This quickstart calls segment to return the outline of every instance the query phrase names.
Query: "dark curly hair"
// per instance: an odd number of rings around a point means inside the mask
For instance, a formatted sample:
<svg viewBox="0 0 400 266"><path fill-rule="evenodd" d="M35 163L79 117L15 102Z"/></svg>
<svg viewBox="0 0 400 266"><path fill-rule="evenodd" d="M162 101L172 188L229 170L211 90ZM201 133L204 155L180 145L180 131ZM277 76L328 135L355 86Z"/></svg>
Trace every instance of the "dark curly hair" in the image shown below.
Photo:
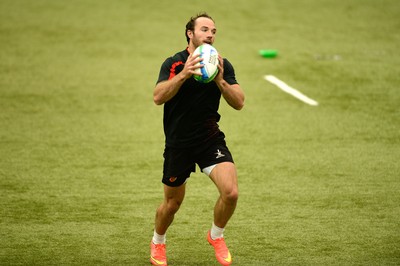
<svg viewBox="0 0 400 266"><path fill-rule="evenodd" d="M187 33L189 31L194 31L195 23L195 22L198 18L203 17L211 19L213 21L214 21L211 16L210 16L205 12L201 12L203 13L200 13L195 16L190 18L189 22L186 25L185 34L188 44L190 41L190 39Z"/></svg>

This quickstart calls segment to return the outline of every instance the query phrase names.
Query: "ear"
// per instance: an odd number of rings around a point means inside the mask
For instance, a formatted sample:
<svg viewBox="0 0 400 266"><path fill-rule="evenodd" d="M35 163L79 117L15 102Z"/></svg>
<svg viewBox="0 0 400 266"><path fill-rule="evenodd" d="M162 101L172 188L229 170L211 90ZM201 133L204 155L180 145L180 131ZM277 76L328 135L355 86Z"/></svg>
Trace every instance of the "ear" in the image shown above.
<svg viewBox="0 0 400 266"><path fill-rule="evenodd" d="M189 30L187 30L187 34L190 39L194 38L193 37L193 31Z"/></svg>

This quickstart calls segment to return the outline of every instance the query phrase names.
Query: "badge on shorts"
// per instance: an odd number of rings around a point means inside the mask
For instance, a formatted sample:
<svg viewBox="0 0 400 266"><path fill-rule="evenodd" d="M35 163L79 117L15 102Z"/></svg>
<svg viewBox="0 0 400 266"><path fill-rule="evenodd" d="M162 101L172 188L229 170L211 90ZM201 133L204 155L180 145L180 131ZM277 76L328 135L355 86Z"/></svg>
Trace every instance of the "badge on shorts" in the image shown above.
<svg viewBox="0 0 400 266"><path fill-rule="evenodd" d="M216 158L216 159L226 156L223 154L222 153L218 148L217 151L215 154L217 155Z"/></svg>

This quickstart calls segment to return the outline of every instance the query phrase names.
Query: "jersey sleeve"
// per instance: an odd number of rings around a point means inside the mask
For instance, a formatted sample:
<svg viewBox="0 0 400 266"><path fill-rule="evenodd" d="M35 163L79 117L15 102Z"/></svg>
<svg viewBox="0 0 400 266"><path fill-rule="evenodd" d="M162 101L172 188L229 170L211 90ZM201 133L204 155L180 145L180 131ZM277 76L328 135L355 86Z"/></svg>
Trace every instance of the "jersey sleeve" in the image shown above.
<svg viewBox="0 0 400 266"><path fill-rule="evenodd" d="M169 79L170 75L170 71L172 64L172 58L167 58L163 63L161 66L158 79L156 83L158 84L159 82L164 81Z"/></svg>
<svg viewBox="0 0 400 266"><path fill-rule="evenodd" d="M239 84L238 83L235 76L235 72L233 67L231 63L226 59L224 59L224 80L231 85L235 84Z"/></svg>

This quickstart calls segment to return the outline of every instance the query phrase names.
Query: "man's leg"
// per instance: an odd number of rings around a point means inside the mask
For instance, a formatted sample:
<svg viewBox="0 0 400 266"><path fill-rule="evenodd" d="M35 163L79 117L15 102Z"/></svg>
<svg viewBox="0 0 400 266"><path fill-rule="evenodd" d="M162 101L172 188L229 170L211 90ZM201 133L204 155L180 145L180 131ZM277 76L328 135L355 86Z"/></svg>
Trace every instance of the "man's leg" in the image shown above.
<svg viewBox="0 0 400 266"><path fill-rule="evenodd" d="M214 224L220 228L224 228L233 214L236 207L237 202L238 198L238 188L237 175L236 168L234 164L230 162L222 162L224 163L217 164L210 174L210 177L217 187L219 191L220 195L215 205L214 210Z"/></svg>
<svg viewBox="0 0 400 266"><path fill-rule="evenodd" d="M178 211L181 204L184 198L185 194L185 184L178 187L170 187L164 184L164 200L156 211L154 235L150 245L151 247L151 253L150 262L154 265L164 266L167 265L165 238L166 233L168 228L171 224L174 218L175 213Z"/></svg>
<svg viewBox="0 0 400 266"><path fill-rule="evenodd" d="M214 220L212 228L209 232L207 237L208 241L214 248L216 257L221 265L231 265L232 262L231 255L225 243L223 236L224 229L235 210L238 198L238 186L236 169L234 164L230 162L224 162L216 165L210 174L210 177L218 188L220 195L214 207Z"/></svg>
<svg viewBox="0 0 400 266"><path fill-rule="evenodd" d="M155 223L155 231L160 235L164 235L172 222L174 218L175 213L179 210L180 206L183 201L185 194L185 184L178 187L170 187L164 184L164 200L159 207L156 212Z"/></svg>

